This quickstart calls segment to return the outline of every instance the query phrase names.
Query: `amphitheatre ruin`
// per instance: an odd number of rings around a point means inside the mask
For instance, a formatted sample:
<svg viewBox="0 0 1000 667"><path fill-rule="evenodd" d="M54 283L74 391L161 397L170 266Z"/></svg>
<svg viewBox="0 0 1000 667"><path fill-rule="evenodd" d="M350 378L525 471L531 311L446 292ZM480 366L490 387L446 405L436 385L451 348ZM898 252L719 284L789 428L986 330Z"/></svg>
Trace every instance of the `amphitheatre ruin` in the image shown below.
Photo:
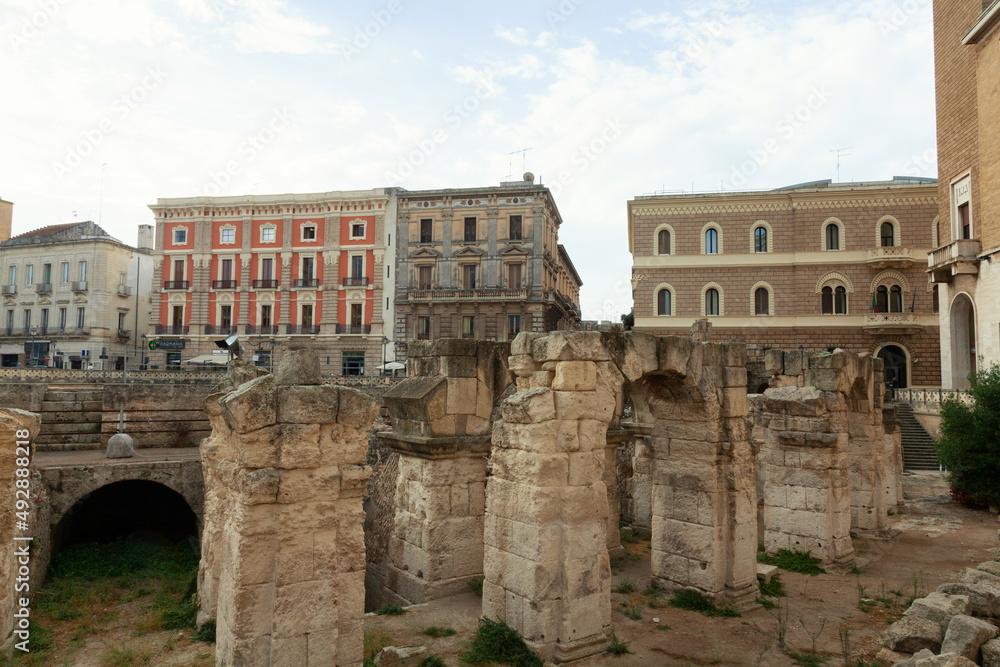
<svg viewBox="0 0 1000 667"><path fill-rule="evenodd" d="M160 652L150 664L283 665L457 665L483 621L506 623L545 664L615 665L732 664L744 665L875 664L1000 667L1000 575L996 514L951 503L941 473L905 473L897 408L886 397L881 360L845 351L751 350L742 342L711 342L710 328L700 327L689 337L574 331L520 334L508 344L453 338L409 343L406 379L368 388L326 383L313 352L288 350L272 375L236 358L222 380L139 389L111 383L85 390L12 383L0 411L5 454L0 465L3 498L31 497L21 515L11 499L0 514L3 535L32 537L30 566L11 548L0 551L0 635L9 656L27 632L18 577L44 593L49 562L72 543L123 538L96 530L120 514L131 529L188 530L197 549L196 625L214 628L214 643L194 642ZM43 443L16 457L16 442L37 442L48 420L68 422L68 408L44 409L55 392L92 391L93 412L103 414L102 445L135 442L111 459L99 451L55 451ZM790 571L778 554L806 554L810 571ZM60 663L58 647L51 664L101 664L94 653ZM195 447L171 439L164 424L178 424ZM160 629L148 636L167 646L174 635Z"/></svg>

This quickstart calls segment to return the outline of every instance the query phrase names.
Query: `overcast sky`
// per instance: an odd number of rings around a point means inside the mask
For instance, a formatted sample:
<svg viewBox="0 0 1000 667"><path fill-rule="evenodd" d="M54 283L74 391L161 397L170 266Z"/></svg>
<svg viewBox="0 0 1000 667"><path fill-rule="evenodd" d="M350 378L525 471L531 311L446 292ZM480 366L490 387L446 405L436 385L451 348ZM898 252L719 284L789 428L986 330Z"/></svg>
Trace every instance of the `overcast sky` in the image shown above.
<svg viewBox="0 0 1000 667"><path fill-rule="evenodd" d="M582 306L584 319L616 319L631 306L626 200L656 191L758 189L836 177L836 148L852 147L842 159L840 180L883 180L895 175L936 176L931 0L664 2L614 3L594 0L467 2L248 0L0 0L0 198L14 202L14 233L74 220L97 219L112 235L134 244L137 224L154 222L147 206L160 197L318 192L399 185L409 189L495 185L528 169L553 188L564 222L559 235L583 279Z"/></svg>

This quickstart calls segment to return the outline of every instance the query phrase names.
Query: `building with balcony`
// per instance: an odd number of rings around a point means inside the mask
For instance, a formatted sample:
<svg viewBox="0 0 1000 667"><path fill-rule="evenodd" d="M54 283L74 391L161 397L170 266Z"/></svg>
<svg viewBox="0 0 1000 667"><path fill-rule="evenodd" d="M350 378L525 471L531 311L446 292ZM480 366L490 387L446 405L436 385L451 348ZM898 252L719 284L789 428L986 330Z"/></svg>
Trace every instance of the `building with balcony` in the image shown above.
<svg viewBox="0 0 1000 667"><path fill-rule="evenodd" d="M968 388L968 374L981 366L1000 363L1000 96L996 95L1000 79L1000 61L997 57L997 44L1000 39L1000 0L933 0L939 188L939 222L936 229L935 249L928 259L927 273L938 291L941 308L940 333L942 387Z"/></svg>
<svg viewBox="0 0 1000 667"><path fill-rule="evenodd" d="M634 329L641 331L684 336L698 319L710 318L715 338L743 340L760 348L802 349L816 351L838 348L881 356L886 361L886 381L897 386L935 386L940 381L937 294L924 275L925 262L935 246L938 187L933 179L898 178L883 182L834 184L827 180L772 191L642 196L628 202L629 243L633 258Z"/></svg>
<svg viewBox="0 0 1000 667"><path fill-rule="evenodd" d="M136 360L142 332L148 327L149 291L152 275L152 226L140 226L138 249L109 236L99 225L89 221L49 226L0 241L0 276L3 307L0 323L0 362L5 367L39 366L69 368L122 369L128 359Z"/></svg>
<svg viewBox="0 0 1000 667"><path fill-rule="evenodd" d="M579 296L581 280L565 248L557 240L562 219L549 189L534 182L534 176L526 173L525 180L492 187L414 191L400 190L396 219L397 255L395 332L398 358L404 358L406 341L449 337L507 341L523 331L534 332L574 328L580 323Z"/></svg>
<svg viewBox="0 0 1000 667"><path fill-rule="evenodd" d="M213 341L237 333L244 351L255 356L258 364L271 366L284 349L303 347L319 350L324 373L336 375L371 375L382 362L383 350L392 350L382 337L391 333L383 323L392 321L394 290L391 273L393 248L392 225L396 215L395 190L380 188L370 190L264 196L173 198L159 200L152 207L156 232L152 319L147 344L150 366L172 367L195 358L208 358L217 349Z"/></svg>

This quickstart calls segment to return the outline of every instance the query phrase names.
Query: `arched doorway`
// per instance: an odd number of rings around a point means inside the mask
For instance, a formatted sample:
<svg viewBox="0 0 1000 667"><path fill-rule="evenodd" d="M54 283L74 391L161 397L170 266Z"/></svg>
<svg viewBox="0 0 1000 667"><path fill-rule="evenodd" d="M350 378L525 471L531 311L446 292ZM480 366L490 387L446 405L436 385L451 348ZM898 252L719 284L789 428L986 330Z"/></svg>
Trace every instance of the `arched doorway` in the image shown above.
<svg viewBox="0 0 1000 667"><path fill-rule="evenodd" d="M964 389L970 386L968 378L969 374L976 370L976 333L975 310L971 299L966 293L960 293L954 298L950 311L952 385L956 389Z"/></svg>
<svg viewBox="0 0 1000 667"><path fill-rule="evenodd" d="M895 389L908 388L907 356L906 352L901 347L891 344L886 344L878 351L878 357L884 361L884 380L886 386Z"/></svg>

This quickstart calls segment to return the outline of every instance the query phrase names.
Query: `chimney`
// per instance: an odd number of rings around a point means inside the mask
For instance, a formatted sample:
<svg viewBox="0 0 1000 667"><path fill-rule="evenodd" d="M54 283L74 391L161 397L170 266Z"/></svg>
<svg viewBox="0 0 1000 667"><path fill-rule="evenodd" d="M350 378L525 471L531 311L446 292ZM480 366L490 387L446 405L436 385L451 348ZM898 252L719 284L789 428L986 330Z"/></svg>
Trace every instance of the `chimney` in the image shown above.
<svg viewBox="0 0 1000 667"><path fill-rule="evenodd" d="M154 246L154 226L150 225L139 225L138 232L137 249L153 250Z"/></svg>
<svg viewBox="0 0 1000 667"><path fill-rule="evenodd" d="M0 242L11 239L12 225L12 215L13 203L0 199Z"/></svg>

